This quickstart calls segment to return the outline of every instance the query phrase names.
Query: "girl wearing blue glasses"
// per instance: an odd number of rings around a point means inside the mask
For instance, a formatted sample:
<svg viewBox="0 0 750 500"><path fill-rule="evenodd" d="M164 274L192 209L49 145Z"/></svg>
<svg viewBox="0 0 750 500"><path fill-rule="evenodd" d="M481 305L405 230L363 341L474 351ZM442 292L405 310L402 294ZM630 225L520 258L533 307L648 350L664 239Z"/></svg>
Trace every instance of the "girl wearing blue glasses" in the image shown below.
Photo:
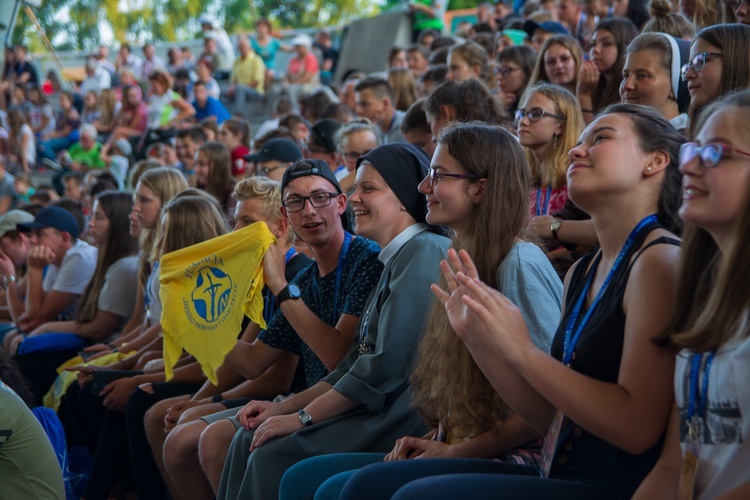
<svg viewBox="0 0 750 500"><path fill-rule="evenodd" d="M750 184L750 91L746 90L725 97L710 106L703 115L707 117L696 124L696 141L683 145L680 156L684 195L680 215L686 223L684 251L673 326L661 340L681 350L677 357L674 379L676 400L660 460L639 491L645 498L674 497L679 489L681 498L748 498L750 494L750 448L746 445L750 430L750 391L746 382L750 377L750 337L748 333L748 308L750 293L746 281L750 271L747 256L747 236L750 232L750 199L747 195Z"/></svg>
<svg viewBox="0 0 750 500"><path fill-rule="evenodd" d="M704 107L720 97L733 91L750 86L750 26L735 24L720 24L703 29L695 37L691 45L689 62L682 67L681 76L687 83L691 101L690 117L692 121Z"/></svg>

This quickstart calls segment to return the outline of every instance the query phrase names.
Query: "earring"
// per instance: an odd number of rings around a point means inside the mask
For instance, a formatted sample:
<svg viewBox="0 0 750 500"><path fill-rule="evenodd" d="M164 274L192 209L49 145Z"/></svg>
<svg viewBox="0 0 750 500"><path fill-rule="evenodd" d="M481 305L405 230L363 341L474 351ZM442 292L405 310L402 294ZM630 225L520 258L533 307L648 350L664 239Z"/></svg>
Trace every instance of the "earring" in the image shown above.
<svg viewBox="0 0 750 500"><path fill-rule="evenodd" d="M556 150L557 148L558 142L558 138L559 136L557 134L553 136L553 150Z"/></svg>
<svg viewBox="0 0 750 500"><path fill-rule="evenodd" d="M652 172L652 168L653 167L649 166L645 169L650 172L651 170Z"/></svg>

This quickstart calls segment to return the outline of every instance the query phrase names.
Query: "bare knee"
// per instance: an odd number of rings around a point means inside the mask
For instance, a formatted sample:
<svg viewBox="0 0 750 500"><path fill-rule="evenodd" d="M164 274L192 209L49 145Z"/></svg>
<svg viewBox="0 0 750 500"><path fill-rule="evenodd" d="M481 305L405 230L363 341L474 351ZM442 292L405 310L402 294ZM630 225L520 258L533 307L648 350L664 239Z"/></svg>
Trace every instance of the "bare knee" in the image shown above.
<svg viewBox="0 0 750 500"><path fill-rule="evenodd" d="M207 471L220 471L223 467L227 452L236 431L234 424L228 420L224 419L213 423L206 428L201 434L199 444L199 454L201 466Z"/></svg>
<svg viewBox="0 0 750 500"><path fill-rule="evenodd" d="M207 425L204 421L200 420L175 427L167 436L165 441L163 450L164 462L169 470L187 463L198 463L198 450L199 440L202 432L206 429Z"/></svg>

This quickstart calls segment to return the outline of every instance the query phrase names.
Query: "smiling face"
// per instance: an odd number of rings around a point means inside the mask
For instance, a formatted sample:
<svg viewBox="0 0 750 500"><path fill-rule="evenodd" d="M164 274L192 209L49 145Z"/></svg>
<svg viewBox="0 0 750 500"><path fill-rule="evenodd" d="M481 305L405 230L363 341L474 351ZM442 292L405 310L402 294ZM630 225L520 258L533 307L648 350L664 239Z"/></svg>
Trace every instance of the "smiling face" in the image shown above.
<svg viewBox="0 0 750 500"><path fill-rule="evenodd" d="M562 45L558 44L551 44L544 55L544 65L545 71L550 82L564 87L570 86L575 84L576 74L575 69L576 63L574 58L570 51Z"/></svg>
<svg viewBox="0 0 750 500"><path fill-rule="evenodd" d="M677 115L677 103L672 91L671 78L670 72L661 64L661 57L657 52L650 50L641 50L627 55L623 72L623 79L620 86L620 97L624 103L645 105L657 108L669 119Z"/></svg>
<svg viewBox="0 0 750 500"><path fill-rule="evenodd" d="M355 217L357 234L376 241L383 248L404 229L415 222L405 209L396 195L373 165L363 163L357 170L355 185L355 190L350 198Z"/></svg>
<svg viewBox="0 0 750 500"><path fill-rule="evenodd" d="M459 234L471 226L473 215L478 201L477 194L479 190L478 183L472 179L465 179L447 178L437 179L434 185L430 187L430 180L428 175L418 186L418 191L426 195L428 213L426 219L430 224L448 226ZM449 152L446 146L438 143L430 167L439 173L467 175L467 173L456 159Z"/></svg>
<svg viewBox="0 0 750 500"><path fill-rule="evenodd" d="M331 199L329 205L318 208L313 207L309 199L305 201L302 210L294 212L284 211L298 236L304 242L314 247L323 247L333 239L342 228L340 217L346 209L346 195L341 194ZM315 194L336 193L335 187L323 177L313 175L309 175L292 180L284 189L282 199L287 201L292 198L307 197Z"/></svg>
<svg viewBox="0 0 750 500"><path fill-rule="evenodd" d="M697 225L709 232L720 246L725 242L744 206L750 184L750 157L731 151L713 168L704 168L697 157L680 165L680 170L683 174L683 202L679 212L680 217L686 222ZM696 142L702 146L708 144L722 144L741 151L750 152L750 129L747 122L747 109L737 108L725 108L710 116L696 138Z"/></svg>
<svg viewBox="0 0 750 500"><path fill-rule="evenodd" d="M585 130L578 145L570 151L570 165L567 173L568 191L573 201L581 208L588 211L595 206L590 200L604 201L614 194L631 193L643 177L643 170L649 161L649 154L643 151L629 118L623 115L608 114L595 119Z"/></svg>
<svg viewBox="0 0 750 500"><path fill-rule="evenodd" d="M721 82L723 66L723 57L708 55L704 67L699 73L692 68L687 71L687 85L691 100L691 106L695 109L700 109L719 97L721 90ZM712 45L700 38L697 38L690 48L690 62L696 57L696 55L702 52L721 53L722 51L717 47Z"/></svg>
<svg viewBox="0 0 750 500"><path fill-rule="evenodd" d="M93 215L88 225L89 233L98 247L100 246L106 241L109 231L110 222L100 204L96 199L93 205L92 211Z"/></svg>
<svg viewBox="0 0 750 500"><path fill-rule="evenodd" d="M137 218L141 226L146 229L155 229L157 225L161 212L160 200L150 188L140 183L137 186L133 208L133 212Z"/></svg>

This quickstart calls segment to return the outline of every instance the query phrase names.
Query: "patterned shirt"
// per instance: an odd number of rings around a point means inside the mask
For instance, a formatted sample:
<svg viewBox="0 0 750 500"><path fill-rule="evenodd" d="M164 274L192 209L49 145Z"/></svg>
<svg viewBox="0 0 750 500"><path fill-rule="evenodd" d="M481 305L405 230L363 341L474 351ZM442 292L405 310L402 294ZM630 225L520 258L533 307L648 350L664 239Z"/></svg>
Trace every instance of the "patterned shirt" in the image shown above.
<svg viewBox="0 0 750 500"><path fill-rule="evenodd" d="M318 267L316 261L304 269L291 281L300 288L302 301L321 319L330 326L335 326L343 313L359 317L370 293L378 281L384 265L377 259L380 249L377 244L363 237L357 237L352 240L341 275L341 283L336 297L336 270L322 277L318 276ZM285 317L280 309L266 329L259 334L259 340L272 347L293 352L301 357L308 386L312 386L329 371L310 348L305 344Z"/></svg>

